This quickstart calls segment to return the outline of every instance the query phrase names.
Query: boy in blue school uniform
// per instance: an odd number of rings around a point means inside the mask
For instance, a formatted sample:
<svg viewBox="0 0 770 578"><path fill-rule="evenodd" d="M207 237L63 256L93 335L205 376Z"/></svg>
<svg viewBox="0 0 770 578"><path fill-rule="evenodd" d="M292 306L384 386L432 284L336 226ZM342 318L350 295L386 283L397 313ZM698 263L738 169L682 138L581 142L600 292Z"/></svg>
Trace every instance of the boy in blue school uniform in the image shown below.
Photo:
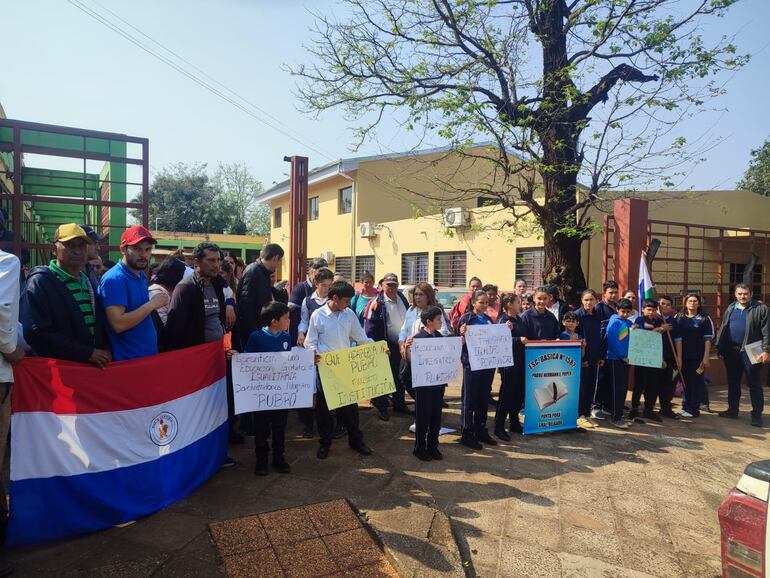
<svg viewBox="0 0 770 578"><path fill-rule="evenodd" d="M415 445L413 454L422 461L440 460L444 457L438 449L439 437L441 426L444 391L448 384L440 384L431 386L415 387L413 395L415 399ZM410 349L413 339L444 337L440 331L443 321L443 310L436 306L429 306L420 316L422 326L419 332L405 341L406 360L411 360L411 353Z"/></svg>
<svg viewBox="0 0 770 578"><path fill-rule="evenodd" d="M630 319L633 306L629 300L623 299L618 303L617 312L609 320L606 331L607 355L607 362L606 367L608 368L612 395L612 425L621 429L627 429L629 424L622 419L628 387L628 347L631 329L635 328Z"/></svg>
<svg viewBox="0 0 770 578"><path fill-rule="evenodd" d="M522 433L523 429L519 419L519 413L523 407L525 392L525 346L527 342L526 330L519 315L521 304L520 297L514 293L504 295L501 302L502 313L498 319L498 323L505 323L511 331L514 362L513 366L501 368L501 382L499 398L495 416L495 436L504 441L511 441L511 437L505 432L505 419L510 419L510 433Z"/></svg>
<svg viewBox="0 0 770 578"><path fill-rule="evenodd" d="M488 409L488 401L495 372L494 368L471 371L467 347L464 342L461 357L463 368L462 398L461 407L461 436L460 443L470 449L479 450L483 449L482 442L488 445L497 445L497 443L489 434L486 426ZM473 293L471 299L472 310L461 316L457 323L460 335L464 336L469 325L493 324L491 320L485 313L488 306L488 297L486 292L480 290Z"/></svg>
<svg viewBox="0 0 770 578"><path fill-rule="evenodd" d="M285 441L285 433L288 415L288 409L252 412L256 461L254 473L260 476L268 475L268 454L270 450L268 439L272 435L273 466L276 471L284 474L290 472L290 467L284 457ZM244 353L259 352L276 352L289 351L291 347L291 338L289 333L290 317L288 306L280 302L274 301L264 305L261 314L262 328L251 333L244 349Z"/></svg>
<svg viewBox="0 0 770 578"><path fill-rule="evenodd" d="M597 397L599 381L599 370L605 365L606 348L601 329L602 317L596 309L597 300L596 293L591 289L586 289L581 296L581 307L575 313L578 323L577 332L583 337L584 347L581 368L581 375L580 394L578 406L578 426L585 428L598 427L591 415L591 408Z"/></svg>
<svg viewBox="0 0 770 578"><path fill-rule="evenodd" d="M629 418L633 419L638 417L642 394L644 394L644 418L661 423L662 418L653 411L657 400L661 381L663 376L662 372L667 363L663 360L660 368L655 368L640 366L635 367L635 381ZM658 302L647 298L642 305L642 314L633 322L642 330L653 331L661 334L665 331L661 327L664 320L657 314Z"/></svg>

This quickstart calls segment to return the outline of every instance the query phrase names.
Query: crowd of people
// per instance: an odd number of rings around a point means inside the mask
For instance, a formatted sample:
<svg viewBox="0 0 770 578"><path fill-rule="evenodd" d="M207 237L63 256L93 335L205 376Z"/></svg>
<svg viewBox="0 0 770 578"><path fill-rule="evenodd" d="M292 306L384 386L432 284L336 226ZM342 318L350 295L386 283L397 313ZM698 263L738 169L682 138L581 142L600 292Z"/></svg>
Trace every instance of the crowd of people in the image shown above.
<svg viewBox="0 0 770 578"><path fill-rule="evenodd" d="M761 427L764 402L758 364L751 364L744 350L747 343L762 342L761 364L770 361L770 319L767 306L752 299L751 287L741 283L735 286L735 301L725 311L717 332L697 293L687 293L678 312L670 295L637 302L636 294L607 279L599 293L586 288L576 309L566 304L556 286L529 288L524 280L517 278L512 292L500 294L497 287L472 277L466 294L449 311L439 304L433 286L421 281L404 293L394 272L377 280L367 271L359 281L357 290L322 258L311 261L306 280L287 291L285 282L275 281L285 251L277 244L265 244L258 260L246 266L238 256L225 255L215 243L201 243L193 250L189 265L181 251L151 265L154 237L144 226L132 226L121 235L119 262L102 261L98 253L104 239L87 226L70 223L56 229L51 263L33 268L19 287L20 263L14 255L0 251L0 373L1 389L0 437L8 439L13 364L30 355L87 363L102 369L111 363L222 340L228 360L239 352L285 351L297 345L320 353L385 340L396 391L370 400L380 419L389 422L392 413L415 417L415 457L425 461L442 459L438 444L446 385L412 388L410 362L413 340L465 334L469 325L505 324L512 334L514 366L472 371L465 347L461 358L463 373L459 444L476 451L522 432L521 414L525 399L524 345L535 340L577 340L583 343L578 426L589 430L604 420L621 430L636 422L697 418L709 402L704 376L710 364L712 341L725 363L729 384L728 409L718 415L738 419L742 377L746 375L752 404L751 424ZM232 381L229 368L230 443L244 443L244 434L255 436L255 475L267 475L271 449L273 469L284 474L291 470L284 453L288 409L232 417ZM313 408L298 410L305 437L319 436L318 459L327 458L333 440L346 436L353 451L369 455L355 404L330 411L319 379ZM629 333L633 328L662 334L663 358L660 368L628 366ZM674 412L673 401L677 380L684 387L680 412ZM626 400L631 369L635 383L629 406ZM497 399L491 393L496 371L501 375ZM489 406L495 407L491 436L488 424ZM414 412L407 402L407 394L415 400Z"/></svg>

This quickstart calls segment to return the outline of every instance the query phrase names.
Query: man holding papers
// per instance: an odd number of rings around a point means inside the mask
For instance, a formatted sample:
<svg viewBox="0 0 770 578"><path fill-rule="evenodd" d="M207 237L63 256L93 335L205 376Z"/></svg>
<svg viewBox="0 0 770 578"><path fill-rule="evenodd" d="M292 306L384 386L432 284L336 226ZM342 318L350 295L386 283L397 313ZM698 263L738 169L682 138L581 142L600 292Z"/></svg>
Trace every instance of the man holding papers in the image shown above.
<svg viewBox="0 0 770 578"><path fill-rule="evenodd" d="M752 290L746 283L738 283L735 288L735 302L729 305L723 316L716 340L716 345L725 365L728 382L728 410L719 413L720 417L738 419L742 376L746 374L752 404L751 425L758 427L763 427L762 415L764 404L764 397L760 380L760 365L770 362L770 317L767 306L752 299ZM762 353L755 358L758 363L753 363L747 354L747 348L754 346L757 342L761 343Z"/></svg>

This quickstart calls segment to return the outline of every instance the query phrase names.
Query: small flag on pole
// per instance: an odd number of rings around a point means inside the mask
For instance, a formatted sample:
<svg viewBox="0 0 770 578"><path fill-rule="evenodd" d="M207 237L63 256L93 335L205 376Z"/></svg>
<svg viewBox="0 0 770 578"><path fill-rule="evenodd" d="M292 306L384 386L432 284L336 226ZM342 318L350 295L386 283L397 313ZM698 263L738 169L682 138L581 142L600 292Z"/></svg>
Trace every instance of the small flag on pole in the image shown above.
<svg viewBox="0 0 770 578"><path fill-rule="evenodd" d="M639 298L640 304L646 299L655 299L655 289L647 264L646 255L643 251L640 258L639 273Z"/></svg>

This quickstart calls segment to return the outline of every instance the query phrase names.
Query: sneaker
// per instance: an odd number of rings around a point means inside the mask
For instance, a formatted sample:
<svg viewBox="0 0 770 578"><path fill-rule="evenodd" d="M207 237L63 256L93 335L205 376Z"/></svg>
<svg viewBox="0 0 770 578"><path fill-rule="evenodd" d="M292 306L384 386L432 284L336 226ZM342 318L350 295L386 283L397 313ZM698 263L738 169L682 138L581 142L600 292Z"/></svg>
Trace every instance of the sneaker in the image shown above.
<svg viewBox="0 0 770 578"><path fill-rule="evenodd" d="M233 457L227 456L225 460L221 466L221 468L229 468L238 465L239 461L238 463Z"/></svg>
<svg viewBox="0 0 770 578"><path fill-rule="evenodd" d="M711 411L709 405L704 403L705 404L701 404L700 409L700 411L705 412L711 413Z"/></svg>
<svg viewBox="0 0 770 578"><path fill-rule="evenodd" d="M397 413L405 415L412 415L415 413L404 403L401 404L393 406L393 413Z"/></svg>
<svg viewBox="0 0 770 578"><path fill-rule="evenodd" d="M588 421L586 417L582 416L580 416L577 420L577 427L585 429L589 429L593 427L591 423Z"/></svg>
<svg viewBox="0 0 770 578"><path fill-rule="evenodd" d="M284 474L288 474L291 470L290 465L286 462L284 458L274 459L272 464L274 469L279 473Z"/></svg>
<svg viewBox="0 0 770 578"><path fill-rule="evenodd" d="M511 441L511 437L503 430L495 430L494 435L503 441Z"/></svg>
<svg viewBox="0 0 770 578"><path fill-rule="evenodd" d="M302 432L301 437L305 439L312 439L314 434L312 428L303 428Z"/></svg>
<svg viewBox="0 0 770 578"><path fill-rule="evenodd" d="M497 445L497 441L492 438L487 431L481 431L477 436L477 440L487 445L493 446Z"/></svg>
<svg viewBox="0 0 770 578"><path fill-rule="evenodd" d="M387 407L383 407L378 409L378 418L383 421L389 421L389 414L388 409Z"/></svg>
<svg viewBox="0 0 770 578"><path fill-rule="evenodd" d="M637 408L634 408L629 411L628 416L629 419L633 419L639 417L639 412Z"/></svg>
<svg viewBox="0 0 770 578"><path fill-rule="evenodd" d="M679 418L679 415L674 412L671 410L661 410L659 413L660 416L675 420Z"/></svg>
<svg viewBox="0 0 770 578"><path fill-rule="evenodd" d="M591 416L593 419L600 420L605 420L607 419L611 416L605 412L601 409L597 408L595 408L591 410Z"/></svg>
<svg viewBox="0 0 770 578"><path fill-rule="evenodd" d="M589 417L587 417L586 420L589 425L590 428L595 428L599 427L599 425L593 418Z"/></svg>
<svg viewBox="0 0 770 578"><path fill-rule="evenodd" d="M614 420L610 423L615 427L616 427L620 429L628 429L629 427L628 423L622 420Z"/></svg>
<svg viewBox="0 0 770 578"><path fill-rule="evenodd" d="M752 415L751 420L751 425L755 427L762 427L764 426L763 421L763 419L761 415Z"/></svg>
<svg viewBox="0 0 770 578"><path fill-rule="evenodd" d="M473 435L469 434L463 434L460 439L459 443L464 446L474 450L482 450L483 446Z"/></svg>
<svg viewBox="0 0 770 578"><path fill-rule="evenodd" d="M732 419L738 419L739 415L739 411L724 410L726 411L722 411L718 412L718 416L721 417Z"/></svg>
<svg viewBox="0 0 770 578"><path fill-rule="evenodd" d="M659 423L663 421L661 417L654 412L645 412L643 415L645 419L651 420L652 421L659 422Z"/></svg>
<svg viewBox="0 0 770 578"><path fill-rule="evenodd" d="M422 461L427 462L432 461L432 457L428 450L423 448L419 449L415 448L413 451L413 455Z"/></svg>
<svg viewBox="0 0 770 578"><path fill-rule="evenodd" d="M679 412L679 416L683 418L693 418L693 414L690 413L683 409Z"/></svg>
<svg viewBox="0 0 770 578"><path fill-rule="evenodd" d="M429 448L428 451L430 454L432 459L435 460L442 460L443 458L443 454L438 450L439 449L435 447L433 448Z"/></svg>

